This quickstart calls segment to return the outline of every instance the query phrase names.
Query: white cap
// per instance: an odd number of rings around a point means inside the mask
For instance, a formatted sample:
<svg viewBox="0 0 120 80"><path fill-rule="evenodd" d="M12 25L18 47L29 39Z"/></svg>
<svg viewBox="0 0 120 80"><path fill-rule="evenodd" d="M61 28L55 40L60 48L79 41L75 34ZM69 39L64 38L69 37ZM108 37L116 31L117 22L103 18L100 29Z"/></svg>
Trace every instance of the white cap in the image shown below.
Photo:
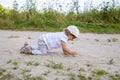
<svg viewBox="0 0 120 80"><path fill-rule="evenodd" d="M76 26L72 25L68 26L67 28L77 39L79 35L79 30Z"/></svg>

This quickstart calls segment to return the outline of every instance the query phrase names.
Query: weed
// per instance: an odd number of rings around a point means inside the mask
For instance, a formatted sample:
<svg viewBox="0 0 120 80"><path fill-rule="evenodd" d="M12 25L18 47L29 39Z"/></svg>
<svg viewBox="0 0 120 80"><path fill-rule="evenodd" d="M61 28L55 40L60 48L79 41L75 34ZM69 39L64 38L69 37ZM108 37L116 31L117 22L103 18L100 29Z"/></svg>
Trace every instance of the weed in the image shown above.
<svg viewBox="0 0 120 80"><path fill-rule="evenodd" d="M63 69L64 67L62 63L56 63L52 61L47 61L50 63L44 64L48 67L50 67L56 69Z"/></svg>
<svg viewBox="0 0 120 80"><path fill-rule="evenodd" d="M110 38L109 40L108 38L108 42L111 42Z"/></svg>
<svg viewBox="0 0 120 80"><path fill-rule="evenodd" d="M86 64L87 68L88 67L92 66L92 64Z"/></svg>
<svg viewBox="0 0 120 80"><path fill-rule="evenodd" d="M113 64L114 63L114 59L113 58L109 60L108 64Z"/></svg>
<svg viewBox="0 0 120 80"><path fill-rule="evenodd" d="M30 79L28 80L44 80L42 76L39 76L35 77L30 77Z"/></svg>
<svg viewBox="0 0 120 80"><path fill-rule="evenodd" d="M87 80L86 76L80 73L79 72L78 76L80 80Z"/></svg>
<svg viewBox="0 0 120 80"><path fill-rule="evenodd" d="M70 77L70 79L68 80L76 80L76 78L74 77Z"/></svg>
<svg viewBox="0 0 120 80"><path fill-rule="evenodd" d="M19 36L12 35L7 38L19 38Z"/></svg>
<svg viewBox="0 0 120 80"><path fill-rule="evenodd" d="M34 62L33 66L34 65L35 66L39 66L40 63L38 62Z"/></svg>
<svg viewBox="0 0 120 80"><path fill-rule="evenodd" d="M20 69L22 70L21 73L24 79L25 80L29 80L31 76L32 75L28 72L32 71L29 69L23 68L25 69Z"/></svg>
<svg viewBox="0 0 120 80"><path fill-rule="evenodd" d="M30 37L26 38L29 39L33 39Z"/></svg>
<svg viewBox="0 0 120 80"><path fill-rule="evenodd" d="M110 75L110 79L113 80L120 80L120 74L116 73L115 75Z"/></svg>
<svg viewBox="0 0 120 80"><path fill-rule="evenodd" d="M60 74L60 71L57 70L55 74L57 75Z"/></svg>
<svg viewBox="0 0 120 80"><path fill-rule="evenodd" d="M74 77L77 75L75 73L71 72L67 74L69 75L67 76Z"/></svg>
<svg viewBox="0 0 120 80"><path fill-rule="evenodd" d="M115 42L119 40L116 38L112 38L107 40L109 41L107 42Z"/></svg>
<svg viewBox="0 0 120 80"><path fill-rule="evenodd" d="M32 61L25 62L26 65L29 66L33 64L33 61Z"/></svg>
<svg viewBox="0 0 120 80"><path fill-rule="evenodd" d="M42 72L42 75L46 76L52 72L49 70L47 72L46 70L43 74Z"/></svg>
<svg viewBox="0 0 120 80"><path fill-rule="evenodd" d="M11 59L7 61L7 64L12 63L10 64L17 65L18 65L18 63L16 59Z"/></svg>
<svg viewBox="0 0 120 80"><path fill-rule="evenodd" d="M119 41L117 40L119 39L115 38L110 39L113 41L111 42L114 42Z"/></svg>
<svg viewBox="0 0 120 80"><path fill-rule="evenodd" d="M6 72L6 70L2 68L0 68L0 76L3 75L4 72Z"/></svg>
<svg viewBox="0 0 120 80"><path fill-rule="evenodd" d="M67 71L71 71L72 69L73 68L69 67L68 66Z"/></svg>
<svg viewBox="0 0 120 80"><path fill-rule="evenodd" d="M0 70L0 77L3 73L2 70L1 72Z"/></svg>
<svg viewBox="0 0 120 80"><path fill-rule="evenodd" d="M23 78L26 80L30 80L31 76L31 74L27 73L23 75Z"/></svg>
<svg viewBox="0 0 120 80"><path fill-rule="evenodd" d="M81 68L80 66L79 71L85 71L85 70L82 66Z"/></svg>
<svg viewBox="0 0 120 80"><path fill-rule="evenodd" d="M23 70L22 68L21 74L27 74L25 73L32 71L29 69L24 68Z"/></svg>
<svg viewBox="0 0 120 80"><path fill-rule="evenodd" d="M58 77L54 79L56 80L61 80L58 78Z"/></svg>
<svg viewBox="0 0 120 80"><path fill-rule="evenodd" d="M14 70L18 69L18 66L14 66L13 69Z"/></svg>
<svg viewBox="0 0 120 80"><path fill-rule="evenodd" d="M39 66L40 63L36 61L29 61L24 63L28 66L32 65L37 66Z"/></svg>
<svg viewBox="0 0 120 80"><path fill-rule="evenodd" d="M15 60L13 60L12 64L17 65L18 65L18 62Z"/></svg>
<svg viewBox="0 0 120 80"><path fill-rule="evenodd" d="M95 39L96 42L99 42L99 39Z"/></svg>
<svg viewBox="0 0 120 80"><path fill-rule="evenodd" d="M109 73L104 70L98 70L100 69L96 70L98 69L94 70L93 69L92 73L97 76L101 76L107 74Z"/></svg>
<svg viewBox="0 0 120 80"><path fill-rule="evenodd" d="M8 73L4 75L0 78L0 80L12 80L13 75L9 73Z"/></svg>
<svg viewBox="0 0 120 80"><path fill-rule="evenodd" d="M11 59L7 61L7 64L11 63L13 61Z"/></svg>

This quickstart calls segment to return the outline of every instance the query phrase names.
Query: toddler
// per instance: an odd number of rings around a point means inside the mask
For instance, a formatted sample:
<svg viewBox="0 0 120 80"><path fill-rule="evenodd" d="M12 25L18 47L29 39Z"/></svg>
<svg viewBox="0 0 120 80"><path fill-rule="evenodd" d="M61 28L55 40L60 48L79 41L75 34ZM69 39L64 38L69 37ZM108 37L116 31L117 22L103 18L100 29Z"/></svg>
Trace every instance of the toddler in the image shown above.
<svg viewBox="0 0 120 80"><path fill-rule="evenodd" d="M71 25L69 26L62 31L64 32L57 32L44 34L38 38L38 43L37 41L38 46L36 47L31 46L26 42L25 42L23 47L20 49L20 53L31 54L44 54L48 52L52 49L59 48L61 47L65 55L70 55L75 56L77 53L73 51L72 51L66 47L68 46L66 45L67 41L72 40L76 38L78 38L79 34L79 30L76 26L72 25Z"/></svg>

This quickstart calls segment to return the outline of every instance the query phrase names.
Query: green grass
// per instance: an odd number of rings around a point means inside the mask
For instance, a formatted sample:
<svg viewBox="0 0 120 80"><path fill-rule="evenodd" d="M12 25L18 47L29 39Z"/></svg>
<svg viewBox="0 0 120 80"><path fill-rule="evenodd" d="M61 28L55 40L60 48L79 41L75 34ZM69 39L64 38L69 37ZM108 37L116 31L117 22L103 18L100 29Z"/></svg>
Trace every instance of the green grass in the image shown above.
<svg viewBox="0 0 120 80"><path fill-rule="evenodd" d="M77 76L76 75L76 73L72 72L68 73L68 76L73 77Z"/></svg>
<svg viewBox="0 0 120 80"><path fill-rule="evenodd" d="M33 61L28 61L24 63L27 65L28 66L33 65Z"/></svg>
<svg viewBox="0 0 120 80"><path fill-rule="evenodd" d="M41 76L36 76L38 77L30 77L29 80L43 80L45 79Z"/></svg>
<svg viewBox="0 0 120 80"><path fill-rule="evenodd" d="M100 76L102 76L108 74L108 72L104 70L98 69L92 71L93 75Z"/></svg>
<svg viewBox="0 0 120 80"><path fill-rule="evenodd" d="M34 65L35 66L39 66L41 64L37 61L28 61L24 63L28 66Z"/></svg>
<svg viewBox="0 0 120 80"><path fill-rule="evenodd" d="M11 69L16 70L18 69L18 66L15 66Z"/></svg>
<svg viewBox="0 0 120 80"><path fill-rule="evenodd" d="M24 74L31 71L32 70L28 69L24 68L25 69L21 69L21 74Z"/></svg>
<svg viewBox="0 0 120 80"><path fill-rule="evenodd" d="M114 59L112 58L111 58L108 63L109 64L113 64L114 63Z"/></svg>
<svg viewBox="0 0 120 80"><path fill-rule="evenodd" d="M10 63L14 65L18 65L18 61L15 59L9 59L7 62L7 64L11 64Z"/></svg>
<svg viewBox="0 0 120 80"><path fill-rule="evenodd" d="M120 74L117 73L115 74L110 75L110 79L113 80L120 80Z"/></svg>
<svg viewBox="0 0 120 80"><path fill-rule="evenodd" d="M43 74L42 72L42 75L46 76L50 74L51 72L49 69L47 72L46 70Z"/></svg>
<svg viewBox="0 0 120 80"><path fill-rule="evenodd" d="M0 79L1 80L11 80L13 77L14 76L10 73L6 73L8 74L4 74Z"/></svg>
<svg viewBox="0 0 120 80"><path fill-rule="evenodd" d="M86 76L80 73L79 72L78 76L80 80L87 80Z"/></svg>
<svg viewBox="0 0 120 80"><path fill-rule="evenodd" d="M29 69L24 68L22 69L21 70L21 74L25 80L29 80L31 76L31 75L32 74L28 73L32 71Z"/></svg>
<svg viewBox="0 0 120 80"><path fill-rule="evenodd" d="M62 63L56 63L53 61L48 60L48 63L45 64L45 66L50 67L54 69L64 69L64 67Z"/></svg>
<svg viewBox="0 0 120 80"><path fill-rule="evenodd" d="M67 71L71 71L73 69L71 67L67 67Z"/></svg>
<svg viewBox="0 0 120 80"><path fill-rule="evenodd" d="M101 41L99 39L95 39L96 43L97 42Z"/></svg>
<svg viewBox="0 0 120 80"><path fill-rule="evenodd" d="M108 39L108 42L117 42L119 40L116 38L112 38Z"/></svg>
<svg viewBox="0 0 120 80"><path fill-rule="evenodd" d="M19 36L15 35L10 35L12 36L8 36L8 38L19 38Z"/></svg>
<svg viewBox="0 0 120 80"><path fill-rule="evenodd" d="M91 8L90 10L86 12L87 11L82 12L78 12L78 14L77 15L74 11L76 10L71 10L67 12L67 14L59 12L60 11L55 10L50 7L44 8L42 11L38 12L36 8L33 8L29 6L30 8L31 9L27 9L22 7L21 9L23 9L22 12L14 10L15 9L7 9L0 5L0 29L3 30L16 30L39 31L51 31L49 32L56 31L63 31L61 30L69 25L77 25L81 32L85 32L100 33L120 33L120 8L118 7L111 6L106 3L105 3L103 7L99 10L95 8ZM72 5L71 3L72 8L78 7L74 4ZM12 38L16 36L14 36L9 37ZM115 5L113 2L112 5ZM34 4L29 4L32 5ZM23 5L26 6L28 5ZM30 39L32 38L27 38ZM54 5L56 5L55 3ZM79 4L78 6L80 6Z"/></svg>
<svg viewBox="0 0 120 80"><path fill-rule="evenodd" d="M82 66L81 68L80 66L79 71L85 71L85 70Z"/></svg>
<svg viewBox="0 0 120 80"><path fill-rule="evenodd" d="M62 23L59 23L61 24L57 23L57 22L52 25L49 25L49 26L46 24L41 25L37 27L34 26L36 25L28 25L20 26L18 23L18 26L12 27L10 27L14 25L14 24L10 26L0 26L0 29L3 30L12 30L27 31L46 31L51 32L62 31L63 29L64 28L68 26L69 25L75 25L79 28L80 32L85 33L90 33L88 32L92 33L90 32L95 33L105 33L109 34L110 33L111 34L116 33L120 33L120 24L114 24L112 27L111 24L107 25L106 24L104 28L103 26L105 25L101 26L89 24L79 23L75 24L77 23L75 23L76 21L72 22L71 24L71 22L67 24L66 22L66 24ZM19 36L10 36L7 38L19 38ZM28 39L31 39L31 37L28 37ZM54 26L57 24L58 24L60 25Z"/></svg>
<svg viewBox="0 0 120 80"><path fill-rule="evenodd" d="M5 71L6 73L6 69L0 68L0 76L4 74Z"/></svg>

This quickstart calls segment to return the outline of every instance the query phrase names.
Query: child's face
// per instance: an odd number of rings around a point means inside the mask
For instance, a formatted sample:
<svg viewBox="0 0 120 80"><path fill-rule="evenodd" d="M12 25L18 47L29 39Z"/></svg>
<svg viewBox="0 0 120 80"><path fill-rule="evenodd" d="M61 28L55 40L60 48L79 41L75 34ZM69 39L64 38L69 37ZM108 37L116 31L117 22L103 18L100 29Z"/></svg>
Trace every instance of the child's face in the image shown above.
<svg viewBox="0 0 120 80"><path fill-rule="evenodd" d="M68 40L72 40L76 38L73 34L69 34L68 36Z"/></svg>

